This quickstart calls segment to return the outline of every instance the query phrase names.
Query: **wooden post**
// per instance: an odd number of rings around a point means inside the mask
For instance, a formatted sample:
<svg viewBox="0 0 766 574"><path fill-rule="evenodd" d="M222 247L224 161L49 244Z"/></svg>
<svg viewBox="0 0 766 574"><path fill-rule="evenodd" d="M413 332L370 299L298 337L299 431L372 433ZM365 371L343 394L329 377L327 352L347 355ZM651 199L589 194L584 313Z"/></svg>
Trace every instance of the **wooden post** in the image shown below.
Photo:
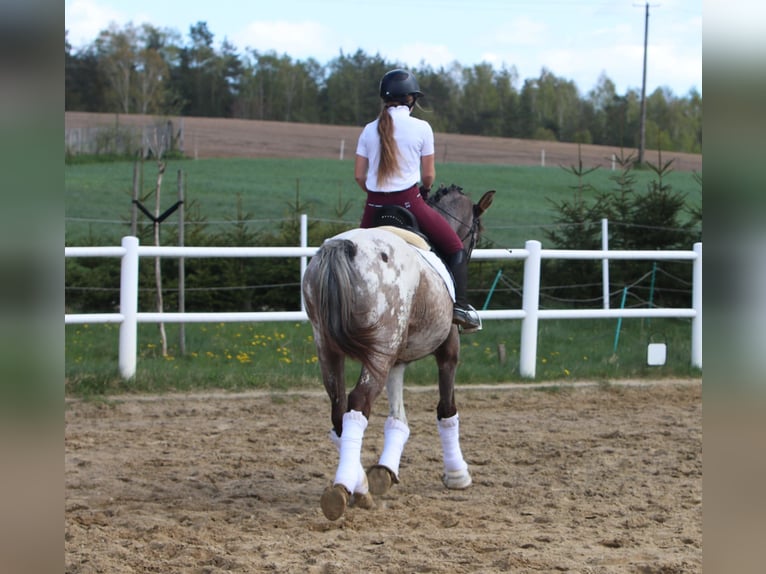
<svg viewBox="0 0 766 574"><path fill-rule="evenodd" d="M131 231L130 235L137 238L137 216L138 208L137 203L139 200L139 195L140 181L139 174L140 164L138 159L134 162L133 179L133 186L131 212Z"/></svg>
<svg viewBox="0 0 766 574"><path fill-rule="evenodd" d="M183 170L178 170L177 184L179 207L178 212L179 216L178 225L178 246L183 247L185 243L185 231L184 222L185 216ZM178 263L179 267L178 276L178 309L179 313L185 313L185 259L181 256ZM181 322L179 325L179 352L181 356L185 356L186 352L185 341L185 323Z"/></svg>

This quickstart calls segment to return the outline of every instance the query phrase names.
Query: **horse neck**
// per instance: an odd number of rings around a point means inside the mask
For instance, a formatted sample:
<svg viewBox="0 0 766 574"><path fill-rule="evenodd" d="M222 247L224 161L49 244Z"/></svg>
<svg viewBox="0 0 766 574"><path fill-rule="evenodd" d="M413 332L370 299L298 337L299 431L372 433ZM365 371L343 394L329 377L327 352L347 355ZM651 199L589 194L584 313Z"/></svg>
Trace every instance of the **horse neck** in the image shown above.
<svg viewBox="0 0 766 574"><path fill-rule="evenodd" d="M470 240L470 232L473 225L474 218L473 213L473 203L466 196L452 197L444 195L436 201L432 201L431 205L448 223L464 243L465 248L468 249L470 245L465 245L466 240Z"/></svg>

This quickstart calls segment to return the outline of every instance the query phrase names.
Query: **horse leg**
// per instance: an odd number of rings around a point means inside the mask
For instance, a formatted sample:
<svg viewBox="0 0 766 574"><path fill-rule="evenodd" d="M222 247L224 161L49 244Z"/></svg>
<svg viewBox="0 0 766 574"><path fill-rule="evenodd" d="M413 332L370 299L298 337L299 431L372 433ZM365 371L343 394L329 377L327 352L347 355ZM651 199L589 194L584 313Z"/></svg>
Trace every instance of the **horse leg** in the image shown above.
<svg viewBox="0 0 766 574"><path fill-rule="evenodd" d="M332 349L327 345L322 343L315 329L314 334L321 373L323 383L331 404L331 421L333 425L333 429L339 437L342 433L342 422L343 416L347 409L347 399L345 389L345 358L343 354Z"/></svg>
<svg viewBox="0 0 766 574"><path fill-rule="evenodd" d="M324 491L320 501L323 512L328 519L336 520L342 516L348 504L352 493L356 494L356 502L360 507L371 508L373 504L368 491L367 478L361 463L361 455L362 443L373 401L379 393L381 385L373 381L368 371L363 367L358 383L348 398L348 411L343 414L341 424L342 431L338 439L339 461L333 485Z"/></svg>
<svg viewBox="0 0 766 574"><path fill-rule="evenodd" d="M342 433L336 443L339 453L339 461L333 485L325 490L320 500L320 504L324 514L330 520L336 520L343 515L353 492L359 491L360 498L364 498L368 493L367 481L361 462L361 451L363 436L368 423L367 419L360 411L351 410L343 415ZM335 438L331 434L331 439Z"/></svg>
<svg viewBox="0 0 766 574"><path fill-rule="evenodd" d="M361 508L370 509L374 507L374 502L371 495L367 476L361 463L361 456L357 473L358 477L357 483L351 492L353 499L353 504ZM329 433L329 437L340 455L341 445L341 440L333 428Z"/></svg>
<svg viewBox="0 0 766 574"><path fill-rule="evenodd" d="M389 406L389 415L384 426L384 446L378 463L369 469L367 475L371 492L375 495L381 495L388 491L392 485L399 482L399 465L404 446L408 439L410 432L407 422L403 398L403 385L406 363L399 363L391 369L386 383Z"/></svg>
<svg viewBox="0 0 766 574"><path fill-rule="evenodd" d="M332 350L326 345L317 345L319 361L324 385L331 403L331 418L333 426L328 435L340 454L341 448L341 441L340 436L344 435L344 420L347 409L347 399L345 389L345 358L343 354ZM369 494L366 477L359 461L359 468L356 474L360 476L359 480L348 486L334 485L325 490L320 501L324 513L328 519L335 520L341 516L353 491L358 506L373 505ZM348 432L349 436L359 431L352 430Z"/></svg>
<svg viewBox="0 0 766 574"><path fill-rule="evenodd" d="M440 398L437 408L437 425L442 446L444 469L443 482L449 489L464 489L470 486L472 481L468 468L461 451L459 437L459 418L454 396L454 388L455 376L459 357L460 343L457 328L453 326L448 338L434 353L438 365Z"/></svg>

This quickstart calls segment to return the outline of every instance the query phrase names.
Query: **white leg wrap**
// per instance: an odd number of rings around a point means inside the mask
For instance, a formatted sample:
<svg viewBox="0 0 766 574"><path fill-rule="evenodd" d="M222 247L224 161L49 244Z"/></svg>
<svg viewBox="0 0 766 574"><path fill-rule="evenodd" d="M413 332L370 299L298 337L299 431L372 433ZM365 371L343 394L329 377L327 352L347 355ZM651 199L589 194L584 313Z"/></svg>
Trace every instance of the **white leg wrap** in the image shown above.
<svg viewBox="0 0 766 574"><path fill-rule="evenodd" d="M369 491L369 487L366 474L363 467L360 458L359 467L359 478L356 486L352 491L352 493L361 494L367 494ZM340 438L336 435L335 429L331 429L328 434L328 436L335 447L340 453Z"/></svg>
<svg viewBox="0 0 766 574"><path fill-rule="evenodd" d="M342 484L350 492L366 493L366 477L361 462L361 453L362 441L368 422L361 412L352 410L346 413L343 418L343 427L342 434L339 440L339 462L335 477L334 484ZM364 488L363 492L360 488Z"/></svg>
<svg viewBox="0 0 766 574"><path fill-rule="evenodd" d="M460 446L459 439L459 416L456 414L449 418L445 418L437 421L439 434L441 440L445 473L463 472L467 470L468 466L463 457Z"/></svg>
<svg viewBox="0 0 766 574"><path fill-rule="evenodd" d="M384 431L384 446L378 464L387 468L392 471L398 480L399 472L399 465L404 446L408 439L410 431L406 423L402 421L389 416L385 422Z"/></svg>

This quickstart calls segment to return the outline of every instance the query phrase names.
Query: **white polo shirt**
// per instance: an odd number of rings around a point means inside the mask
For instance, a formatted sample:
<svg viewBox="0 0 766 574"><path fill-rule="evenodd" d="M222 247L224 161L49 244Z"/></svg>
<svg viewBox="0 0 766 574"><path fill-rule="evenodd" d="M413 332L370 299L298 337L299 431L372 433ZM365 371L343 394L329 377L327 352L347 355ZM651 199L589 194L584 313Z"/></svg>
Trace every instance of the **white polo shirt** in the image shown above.
<svg viewBox="0 0 766 574"><path fill-rule="evenodd" d="M385 184L380 185L377 180L377 174L380 157L380 137L378 133L378 123L377 119L365 126L359 138L357 147L356 154L368 159L369 164L366 181L366 186L369 191L388 192L405 190L420 182L420 167L421 157L435 154L433 130L428 122L411 116L409 107L402 105L388 108L388 112L392 118L394 126L394 138L399 150L399 172L394 174Z"/></svg>

